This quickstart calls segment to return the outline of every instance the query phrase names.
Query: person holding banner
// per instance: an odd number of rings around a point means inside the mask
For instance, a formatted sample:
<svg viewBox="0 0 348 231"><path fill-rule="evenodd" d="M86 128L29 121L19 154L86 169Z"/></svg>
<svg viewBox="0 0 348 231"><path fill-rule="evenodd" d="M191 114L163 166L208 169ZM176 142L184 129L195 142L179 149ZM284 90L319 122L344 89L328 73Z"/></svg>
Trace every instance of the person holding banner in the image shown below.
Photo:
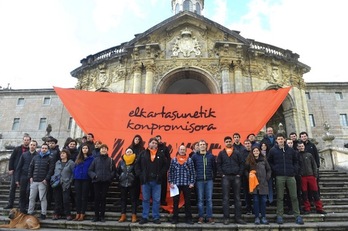
<svg viewBox="0 0 348 231"><path fill-rule="evenodd" d="M212 200L213 188L213 181L215 177L216 173L216 162L215 157L212 153L207 151L207 144L204 140L200 140L199 143L200 151L192 156L192 159L194 163L196 174L196 183L197 195L198 199L197 203L199 219L198 220L198 224L202 224L204 221L204 200L206 203L206 219L209 224L215 224L213 217L213 209L212 211L213 204Z"/></svg>
<svg viewBox="0 0 348 231"><path fill-rule="evenodd" d="M234 148L232 144L232 139L229 135L224 138L225 148L219 152L217 159L217 171L221 174L222 180L223 207L223 215L224 219L223 224L228 226L230 217L229 206L230 190L232 185L234 199L235 213L235 222L239 224L246 224L246 222L241 219L241 201L240 197L241 185L241 179L244 172L244 160L241 153Z"/></svg>
<svg viewBox="0 0 348 231"><path fill-rule="evenodd" d="M179 219L178 214L180 194L182 192L183 192L185 204L185 216L187 224L193 224L192 218L191 207L191 190L194 186L195 180L195 174L194 165L192 160L186 153L186 148L184 145L180 145L178 155L174 158L171 161L168 174L168 180L170 184L171 189L178 187L179 191L179 194L173 196L173 213L172 224L177 224Z"/></svg>
<svg viewBox="0 0 348 231"><path fill-rule="evenodd" d="M148 223L150 206L150 199L152 199L152 211L153 223L157 224L161 224L159 211L160 207L161 193L161 187L162 177L167 171L167 160L163 153L158 149L158 142L156 138L150 138L148 148L142 152L139 156L136 161L135 170L140 179L142 188L142 194L143 198L142 205L143 209L142 214L142 218L138 224L143 224Z"/></svg>

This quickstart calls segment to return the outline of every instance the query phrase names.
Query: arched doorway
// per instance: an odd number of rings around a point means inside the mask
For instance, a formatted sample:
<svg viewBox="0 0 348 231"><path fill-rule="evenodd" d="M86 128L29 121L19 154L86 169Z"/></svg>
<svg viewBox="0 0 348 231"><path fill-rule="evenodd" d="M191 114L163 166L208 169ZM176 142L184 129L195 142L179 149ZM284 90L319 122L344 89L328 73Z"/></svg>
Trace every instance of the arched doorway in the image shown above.
<svg viewBox="0 0 348 231"><path fill-rule="evenodd" d="M159 83L156 92L163 94L204 94L219 93L217 85L208 74L201 70L195 69L180 68L169 73L165 75Z"/></svg>

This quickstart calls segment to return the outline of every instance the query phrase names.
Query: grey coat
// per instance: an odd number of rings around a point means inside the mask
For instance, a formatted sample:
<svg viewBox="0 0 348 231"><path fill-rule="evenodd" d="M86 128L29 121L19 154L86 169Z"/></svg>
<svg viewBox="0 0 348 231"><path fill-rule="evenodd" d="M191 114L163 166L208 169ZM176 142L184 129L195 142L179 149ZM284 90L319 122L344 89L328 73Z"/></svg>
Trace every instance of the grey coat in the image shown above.
<svg viewBox="0 0 348 231"><path fill-rule="evenodd" d="M68 160L63 168L61 160L58 160L55 165L54 175L52 177L56 175L61 175L60 181L63 191L64 191L70 187L73 180L73 173L75 165L75 164L72 160Z"/></svg>
<svg viewBox="0 0 348 231"><path fill-rule="evenodd" d="M256 195L258 191L260 195L268 195L268 180L270 179L271 175L271 168L268 162L264 157L260 155L258 159L256 161L256 168L254 167L253 169L249 164L245 166L248 175L251 170L256 170L256 175L259 182L259 184L252 193Z"/></svg>

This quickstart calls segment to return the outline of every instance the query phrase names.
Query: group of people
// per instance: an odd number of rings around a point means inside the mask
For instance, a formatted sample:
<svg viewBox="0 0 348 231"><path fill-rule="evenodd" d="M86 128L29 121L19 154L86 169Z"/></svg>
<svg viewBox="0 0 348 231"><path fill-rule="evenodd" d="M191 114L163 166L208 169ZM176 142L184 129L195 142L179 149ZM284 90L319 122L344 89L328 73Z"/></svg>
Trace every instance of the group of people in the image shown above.
<svg viewBox="0 0 348 231"><path fill-rule="evenodd" d="M41 204L41 219L46 219L48 203L54 199L54 210L53 219L59 219L64 216L67 220L84 221L90 196L94 202L94 213L93 222L105 222L106 196L112 181L116 178L120 190L121 216L118 221L123 222L127 221L127 202L131 203L131 222L137 222L137 209L140 197L142 202L142 213L139 225L150 222L150 207L152 207L152 222L160 225L160 205L167 205L167 185L170 191L179 190L173 197L173 210L172 223L176 225L179 221L180 192L184 196L185 220L186 224L193 224L191 205L191 193L194 189L197 202L198 216L198 224L206 223L214 225L213 210L213 184L216 176L221 175L223 218L223 224L228 225L230 221L230 191L233 190L234 210L234 223L247 224L242 218L241 194L244 198L246 213L255 215L255 224L268 224L266 213L267 202L273 204L274 181L277 200L277 223L282 225L284 210L284 195L288 195L291 207L297 224L304 224L300 211L307 215L311 210L310 199L314 200L317 213L325 214L321 200L318 186L320 162L316 146L308 140L307 132L301 132L299 141L296 134L291 132L289 140L281 133L273 135L273 129L268 127L264 138L258 143L254 134L249 134L242 145L239 133L224 137L224 148L215 156L209 151L205 140L198 140L192 147L192 152L188 155L186 146L180 145L175 156L171 158L169 149L162 141L161 135L149 139L147 149L141 135L136 135L117 164L108 154L109 148L100 141L94 141L93 133L89 133L78 148L76 140L69 138L60 151L55 138L49 137L37 152L38 143L27 135L23 136L23 144L15 148L10 157L9 172L12 177L7 209L13 207L16 186L20 189L19 203L21 212L30 214L34 213L37 197ZM60 183L56 186L50 185L51 180L58 177ZM72 217L72 201L76 207L76 216ZM303 200L297 200L300 194Z"/></svg>

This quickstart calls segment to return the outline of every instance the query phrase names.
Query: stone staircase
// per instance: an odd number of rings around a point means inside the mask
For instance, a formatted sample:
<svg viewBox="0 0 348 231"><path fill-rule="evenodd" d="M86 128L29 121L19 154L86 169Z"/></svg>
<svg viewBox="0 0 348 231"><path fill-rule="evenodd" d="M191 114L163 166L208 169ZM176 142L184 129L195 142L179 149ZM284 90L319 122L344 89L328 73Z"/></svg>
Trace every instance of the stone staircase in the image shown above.
<svg viewBox="0 0 348 231"><path fill-rule="evenodd" d="M300 226L295 224L293 215L284 215L284 225L279 225L275 223L275 216L276 206L271 206L267 207L267 217L270 222L270 225L254 225L254 215L243 215L243 219L249 223L246 225L239 225L232 223L229 225L222 225L223 218L222 214L221 183L220 178L217 178L214 184L213 206L214 218L217 224L213 225L204 224L200 225L196 223L193 225L188 225L184 223L180 223L176 225L170 223L171 214L164 211L161 212L161 218L162 224L158 225L151 223L143 225L128 222L120 223L116 222L120 216L119 193L117 187L117 183L113 183L110 188L107 199L106 223L92 223L93 212L90 206L86 216L86 220L81 222L61 220L51 220L53 210L49 210L48 218L40 223L43 228L53 230L128 230L177 230L181 231L188 230L217 230L221 231L228 230L307 230L311 231L318 230L348 230L348 174L345 172L341 172L333 170L320 170L320 182L321 196L327 215L316 214L314 210L310 215L303 215L305 224ZM9 223L7 216L9 210L2 208L7 205L9 184L8 179L3 179L0 183L0 223ZM194 216L198 215L194 199L191 200L193 204L192 208ZM141 217L141 206L139 206L138 212L138 216ZM233 217L234 209L231 205L231 217ZM185 213L181 213L182 219Z"/></svg>

